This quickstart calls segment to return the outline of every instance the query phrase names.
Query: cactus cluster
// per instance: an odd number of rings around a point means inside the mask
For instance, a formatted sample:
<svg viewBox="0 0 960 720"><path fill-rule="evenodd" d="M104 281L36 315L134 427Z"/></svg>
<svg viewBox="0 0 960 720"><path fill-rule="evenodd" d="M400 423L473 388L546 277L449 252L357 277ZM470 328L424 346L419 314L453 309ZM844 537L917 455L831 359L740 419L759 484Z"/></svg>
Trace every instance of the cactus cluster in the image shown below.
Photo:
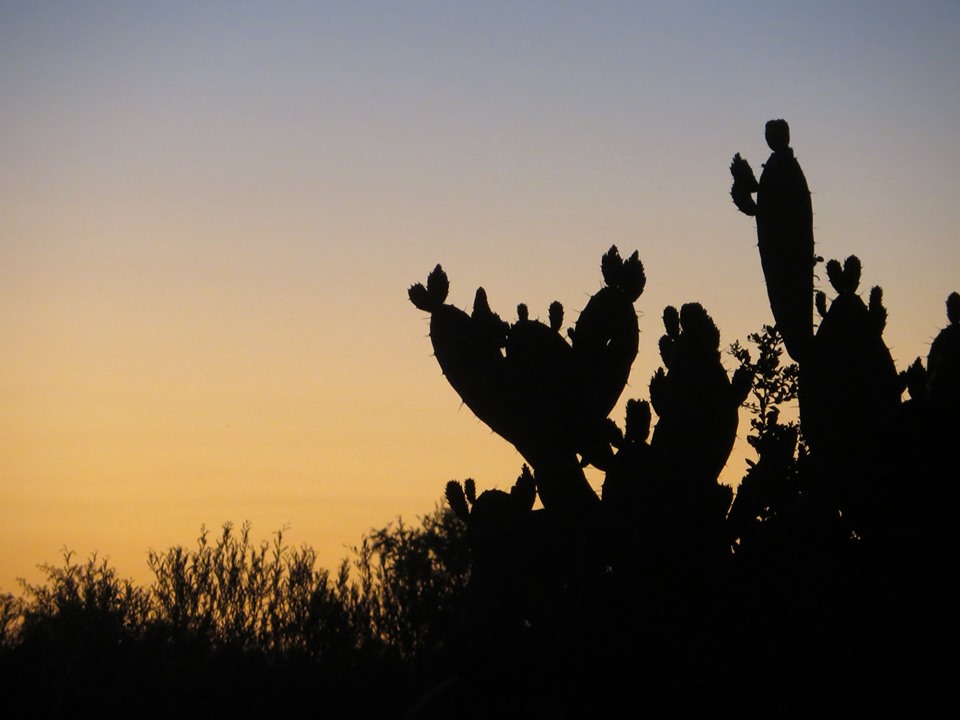
<svg viewBox="0 0 960 720"><path fill-rule="evenodd" d="M903 508L903 477L923 476L941 488L948 486L943 479L955 474L942 457L942 432L959 430L955 416L959 398L953 378L960 369L960 356L955 352L960 296L953 292L947 302L949 325L932 344L926 370L920 358L906 371L899 373L883 337L887 315L880 286L871 288L866 302L858 295L862 271L861 259L852 254L842 264L834 259L826 263L826 275L835 296L829 304L825 291L813 291L814 256L810 196L804 176L789 146L789 128L783 119L767 122L767 141L773 151L757 184L748 163L736 154L731 165L733 180L731 194L738 209L757 218L758 244L772 312L789 354L799 365L799 400L802 437L809 451L808 492L844 517L852 532L894 535L911 525L897 518ZM821 318L815 330L809 311L812 303ZM902 403L903 389L910 389L910 402Z"/></svg>
<svg viewBox="0 0 960 720"><path fill-rule="evenodd" d="M414 306L429 313L432 347L445 377L476 416L516 447L527 463L510 491L488 490L478 495L473 481L447 483L449 507L466 523L474 555L478 630L488 648L506 626L534 656L517 655L513 669L520 674L535 667L554 693L573 697L572 675L558 664L572 643L577 652L621 653L625 642L645 646L661 663L642 667L671 704L693 676L717 693L729 693L731 684L709 679L710 669L690 670L691 657L700 656L733 666L741 662L777 692L786 690L794 673L797 690L813 681L806 654L813 653L839 677L863 676L886 663L875 622L886 614L916 607L916 588L945 593L939 574L917 575L916 565L940 567L955 555L959 479L954 442L960 431L960 293L947 298L947 325L933 341L928 357L899 374L883 338L887 315L879 286L859 296L862 267L856 255L824 265L831 292L815 292L816 269L810 192L784 120L771 120L765 130L771 152L759 180L739 153L733 158L731 195L738 210L755 218L761 264L775 325L758 336L762 358L755 364L738 344L731 349L742 366L730 376L722 363L719 329L702 305L692 302L663 310L662 364L649 383L649 399L628 399L623 430L608 417L623 392L638 349L639 327L635 307L646 281L637 251L624 261L615 246L601 258L603 284L564 336L562 305L552 303L546 323L533 319L524 304L511 324L492 311L483 288L478 289L470 314L446 302L450 282L440 266L408 291ZM761 404L750 441L757 454L737 494L717 481L737 437L739 412L749 394L799 400L799 423L780 423L778 408ZM724 639L731 618L736 618L741 649L757 642L788 665L779 676L758 656L738 655ZM867 598L875 598L884 583L874 614L858 618L857 660L841 667L852 650L832 647ZM622 669L614 662L599 662L582 690L596 703L595 687L608 687ZM582 471L589 464L606 473L599 497ZM915 632L930 633L932 623L914 613ZM795 365L779 367L779 338Z"/></svg>

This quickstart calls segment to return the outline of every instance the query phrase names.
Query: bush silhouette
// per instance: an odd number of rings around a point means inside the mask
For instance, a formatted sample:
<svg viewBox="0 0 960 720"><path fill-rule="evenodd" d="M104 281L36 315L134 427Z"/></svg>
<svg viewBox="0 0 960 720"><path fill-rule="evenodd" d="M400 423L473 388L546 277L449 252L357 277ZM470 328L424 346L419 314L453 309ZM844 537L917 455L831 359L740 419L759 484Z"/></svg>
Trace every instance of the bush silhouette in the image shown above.
<svg viewBox="0 0 960 720"><path fill-rule="evenodd" d="M0 670L9 684L8 707L66 717L112 717L133 713L139 717L280 716L372 717L398 715L443 676L450 663L449 641L462 619L468 559L462 524L448 510L436 509L413 527L398 523L371 532L333 574L318 566L312 548L286 546L282 530L270 542L252 543L249 526L224 525L217 537L203 529L194 548L178 546L148 555L153 581L144 587L120 578L106 560L93 556L80 564L65 550L62 565L44 565L44 583L23 584L21 597L3 596L4 632L0 646Z"/></svg>

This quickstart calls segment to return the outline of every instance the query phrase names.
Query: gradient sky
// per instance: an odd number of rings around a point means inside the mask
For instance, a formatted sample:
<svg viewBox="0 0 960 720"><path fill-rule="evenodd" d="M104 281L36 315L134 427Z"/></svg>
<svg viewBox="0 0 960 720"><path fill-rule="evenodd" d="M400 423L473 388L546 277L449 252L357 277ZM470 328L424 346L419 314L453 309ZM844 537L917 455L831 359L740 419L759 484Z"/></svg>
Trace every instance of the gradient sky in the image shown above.
<svg viewBox="0 0 960 720"><path fill-rule="evenodd" d="M730 343L770 321L752 221L736 212L729 198L729 158L739 150L757 169L767 156L762 127L769 118L785 117L813 193L818 252L828 258L858 254L864 264L862 292L881 284L890 314L886 338L901 369L922 354L945 321L944 299L960 286L960 81L960 4L953 2L509 2L0 2L0 590L16 590L16 577L38 579L37 563L57 560L61 546L108 556L126 577L146 578L146 551L194 541L201 526L250 520L259 539L286 525L290 542L311 544L330 567L370 528L431 511L448 479L475 477L481 489L510 486L523 460L462 407L431 356L427 318L406 300L406 290L440 261L451 278L450 301L466 308L482 283L495 310L512 320L518 301L543 317L554 298L565 304L569 324L600 284L599 257L611 245L641 254L649 280L640 301L641 349L626 397L646 397L664 305L700 300ZM745 466L739 449L723 478L735 484Z"/></svg>

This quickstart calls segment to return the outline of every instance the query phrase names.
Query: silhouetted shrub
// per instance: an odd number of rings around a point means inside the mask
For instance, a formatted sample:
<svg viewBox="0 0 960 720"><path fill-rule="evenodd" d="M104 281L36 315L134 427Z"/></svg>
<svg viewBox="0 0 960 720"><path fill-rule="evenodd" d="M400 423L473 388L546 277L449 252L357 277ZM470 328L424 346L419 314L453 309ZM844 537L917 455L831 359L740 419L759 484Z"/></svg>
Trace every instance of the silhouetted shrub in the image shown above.
<svg viewBox="0 0 960 720"><path fill-rule="evenodd" d="M318 715L337 717L397 715L439 679L453 656L450 640L463 617L463 600L469 568L463 527L447 509L437 509L414 527L402 522L371 532L333 574L316 564L316 551L306 546L290 548L279 531L270 542L252 543L249 523L237 529L227 523L215 539L203 528L194 548L176 546L147 556L154 581L142 587L119 577L107 561L94 555L80 564L65 550L62 565L44 565L45 581L36 584L22 583L22 596L4 595L0 672L9 682L11 703L44 708L50 716L112 716L134 711L138 717L192 717L209 714L245 717Z"/></svg>
<svg viewBox="0 0 960 720"><path fill-rule="evenodd" d="M23 611L21 605L21 601L11 593L0 593L0 651L10 648L17 642L20 636L19 632L22 622Z"/></svg>
<svg viewBox="0 0 960 720"><path fill-rule="evenodd" d="M396 524L371 532L354 551L358 580L355 586L360 592L349 601L365 620L366 642L379 643L402 660L424 659L424 655L441 656L463 621L464 593L469 576L469 557L463 524L448 510L424 516L419 527L411 527L398 520Z"/></svg>

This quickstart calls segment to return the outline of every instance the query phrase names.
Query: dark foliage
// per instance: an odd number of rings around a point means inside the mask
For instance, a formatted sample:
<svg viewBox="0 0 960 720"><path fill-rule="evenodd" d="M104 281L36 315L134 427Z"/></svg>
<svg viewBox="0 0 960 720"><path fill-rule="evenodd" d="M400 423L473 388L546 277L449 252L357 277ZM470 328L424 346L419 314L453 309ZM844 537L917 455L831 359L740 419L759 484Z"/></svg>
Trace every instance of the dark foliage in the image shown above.
<svg viewBox="0 0 960 720"><path fill-rule="evenodd" d="M453 655L451 640L462 620L465 587L469 569L463 525L446 510L436 510L414 528L401 523L371 532L333 574L317 566L315 552L309 547L290 548L279 531L270 543L252 544L249 526L224 526L216 539L203 529L194 548L175 547L148 555L153 582L143 588L119 577L107 561L94 556L80 564L65 550L61 566L44 565L45 582L22 585L22 597L4 596L0 669L8 688L6 705L50 717L370 717L397 716L444 676Z"/></svg>

